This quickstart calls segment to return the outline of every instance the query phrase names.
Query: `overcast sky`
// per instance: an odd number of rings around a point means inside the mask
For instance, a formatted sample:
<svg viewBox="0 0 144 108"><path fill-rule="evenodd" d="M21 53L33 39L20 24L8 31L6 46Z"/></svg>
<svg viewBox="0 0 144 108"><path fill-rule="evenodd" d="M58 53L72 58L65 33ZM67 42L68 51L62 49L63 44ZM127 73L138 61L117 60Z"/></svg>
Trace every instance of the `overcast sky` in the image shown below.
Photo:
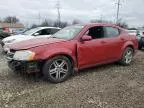
<svg viewBox="0 0 144 108"><path fill-rule="evenodd" d="M84 22L87 22L93 19L100 19L101 17L105 20L108 20L115 21L116 16L116 12L117 6L116 4L117 0L60 0L61 6L61 20L70 22L74 19L78 19ZM56 2L58 0L0 0L0 18L3 18L10 15L15 16L17 16L21 21L22 22L26 24L31 24L39 21L38 18L40 12L41 20L41 21L45 19L45 18L49 19L53 19L53 20L57 19ZM144 26L144 0L121 0L120 13L119 17L121 18L129 24L129 25L134 26Z"/></svg>

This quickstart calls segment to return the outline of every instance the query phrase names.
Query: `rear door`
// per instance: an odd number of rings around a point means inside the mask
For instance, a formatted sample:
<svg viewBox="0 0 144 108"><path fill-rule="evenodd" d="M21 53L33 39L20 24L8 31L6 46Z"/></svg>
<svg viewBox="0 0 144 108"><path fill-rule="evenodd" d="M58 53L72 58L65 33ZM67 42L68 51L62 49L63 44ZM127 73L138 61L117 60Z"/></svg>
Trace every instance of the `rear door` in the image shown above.
<svg viewBox="0 0 144 108"><path fill-rule="evenodd" d="M104 28L105 36L104 40L105 44L105 54L106 60L111 61L119 59L121 55L121 50L124 43L124 41L125 40L121 39L121 33L119 29L120 28L115 27L107 26L105 27Z"/></svg>

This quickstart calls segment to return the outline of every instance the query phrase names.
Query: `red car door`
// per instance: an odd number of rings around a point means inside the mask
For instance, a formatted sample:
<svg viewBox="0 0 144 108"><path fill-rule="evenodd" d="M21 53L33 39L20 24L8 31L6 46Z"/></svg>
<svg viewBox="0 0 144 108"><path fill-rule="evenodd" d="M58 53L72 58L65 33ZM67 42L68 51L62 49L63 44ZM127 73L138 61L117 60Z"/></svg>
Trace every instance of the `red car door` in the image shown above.
<svg viewBox="0 0 144 108"><path fill-rule="evenodd" d="M110 61L114 61L115 60L120 59L120 58L122 51L121 50L124 43L124 41L125 40L121 39L120 34L120 30L118 28L110 27L104 27L105 35L105 37L103 41L105 42L105 54L106 60Z"/></svg>
<svg viewBox="0 0 144 108"><path fill-rule="evenodd" d="M103 42L103 38L96 38L98 39L94 39L86 41L82 41L77 43L78 55L78 64L79 68L83 68L87 67L103 62L105 58L104 55L104 49L105 47ZM103 28L102 27L100 28L96 28L96 30L92 28L94 30L89 30L92 32L87 36L97 36L104 35L99 33L101 32ZM96 31L97 31L97 33L93 33Z"/></svg>
<svg viewBox="0 0 144 108"><path fill-rule="evenodd" d="M79 67L88 67L92 65L94 65L103 61L104 61L104 48L105 48L103 44L101 43L102 39L95 39L97 40L93 40L82 42L78 42L78 61Z"/></svg>

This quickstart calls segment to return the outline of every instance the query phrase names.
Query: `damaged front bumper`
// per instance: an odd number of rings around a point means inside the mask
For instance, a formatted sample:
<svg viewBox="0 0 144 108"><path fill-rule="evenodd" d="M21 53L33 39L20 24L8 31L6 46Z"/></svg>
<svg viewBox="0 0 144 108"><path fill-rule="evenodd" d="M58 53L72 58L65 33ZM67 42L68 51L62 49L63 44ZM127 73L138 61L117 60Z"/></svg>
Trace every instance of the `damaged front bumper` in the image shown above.
<svg viewBox="0 0 144 108"><path fill-rule="evenodd" d="M9 68L13 70L14 71L25 73L33 73L40 72L43 64L44 63L40 60L31 61L17 60L14 59L14 55L16 51L12 49L10 49L6 55L7 60Z"/></svg>
<svg viewBox="0 0 144 108"><path fill-rule="evenodd" d="M4 46L4 45L3 41L0 40L0 44L3 48Z"/></svg>
<svg viewBox="0 0 144 108"><path fill-rule="evenodd" d="M22 61L10 60L12 61L8 61L8 64L9 68L13 70L14 71L16 71L26 73L33 73L40 72L41 68L40 69L41 62L39 61L30 61L32 62L28 61Z"/></svg>

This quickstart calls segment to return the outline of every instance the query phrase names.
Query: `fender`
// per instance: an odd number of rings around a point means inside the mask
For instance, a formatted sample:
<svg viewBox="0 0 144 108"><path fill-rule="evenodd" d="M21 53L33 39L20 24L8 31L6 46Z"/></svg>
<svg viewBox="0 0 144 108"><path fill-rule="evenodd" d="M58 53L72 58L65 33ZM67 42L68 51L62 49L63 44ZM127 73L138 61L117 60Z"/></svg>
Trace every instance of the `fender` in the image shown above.
<svg viewBox="0 0 144 108"><path fill-rule="evenodd" d="M65 55L72 59L74 63L74 64L77 68L77 62L76 57L74 52L72 52L72 50L65 48L56 48L54 49L48 50L43 53L42 57L43 55L42 59L43 57L43 60L47 60L58 55Z"/></svg>
<svg viewBox="0 0 144 108"><path fill-rule="evenodd" d="M134 44L132 41L128 41L122 46L121 51L121 58L123 54L123 53L128 46L132 46L134 49L135 51Z"/></svg>

